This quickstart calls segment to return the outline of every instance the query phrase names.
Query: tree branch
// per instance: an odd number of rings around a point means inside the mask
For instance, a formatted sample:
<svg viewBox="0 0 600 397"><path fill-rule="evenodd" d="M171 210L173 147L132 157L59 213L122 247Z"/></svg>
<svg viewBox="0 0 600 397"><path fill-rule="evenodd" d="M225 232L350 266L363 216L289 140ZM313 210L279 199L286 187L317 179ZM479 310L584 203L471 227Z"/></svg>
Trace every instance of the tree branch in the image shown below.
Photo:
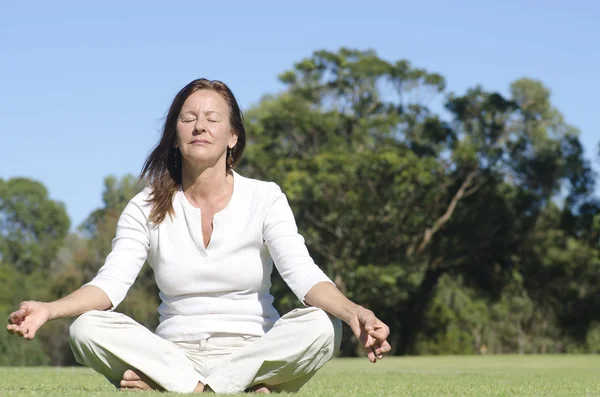
<svg viewBox="0 0 600 397"><path fill-rule="evenodd" d="M320 221L308 211L304 211L304 215L313 225L314 226L324 231L329 233L333 236L339 239L340 239L344 236L340 233L340 229L336 230L332 228L324 223Z"/></svg>
<svg viewBox="0 0 600 397"><path fill-rule="evenodd" d="M465 191L469 188L478 172L477 170L474 170L469 173L452 199L451 202L443 215L437 219L433 226L425 230L422 241L417 250L420 255L431 241L433 237L450 219L458 203L463 197L465 195Z"/></svg>

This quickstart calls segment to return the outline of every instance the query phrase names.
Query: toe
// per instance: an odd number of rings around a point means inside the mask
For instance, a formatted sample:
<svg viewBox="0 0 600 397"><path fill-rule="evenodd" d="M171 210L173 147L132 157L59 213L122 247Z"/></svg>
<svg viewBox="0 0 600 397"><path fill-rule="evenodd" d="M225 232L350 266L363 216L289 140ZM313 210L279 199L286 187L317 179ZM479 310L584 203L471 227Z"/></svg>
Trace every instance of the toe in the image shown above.
<svg viewBox="0 0 600 397"><path fill-rule="evenodd" d="M140 381L122 380L120 383L121 387L132 388L139 388L143 383Z"/></svg>
<svg viewBox="0 0 600 397"><path fill-rule="evenodd" d="M123 375L123 380L132 381L138 380L142 379L140 377L135 371L131 370L127 370Z"/></svg>
<svg viewBox="0 0 600 397"><path fill-rule="evenodd" d="M126 381L126 382L123 386L129 389L136 390L151 390L151 389L147 384L142 381Z"/></svg>

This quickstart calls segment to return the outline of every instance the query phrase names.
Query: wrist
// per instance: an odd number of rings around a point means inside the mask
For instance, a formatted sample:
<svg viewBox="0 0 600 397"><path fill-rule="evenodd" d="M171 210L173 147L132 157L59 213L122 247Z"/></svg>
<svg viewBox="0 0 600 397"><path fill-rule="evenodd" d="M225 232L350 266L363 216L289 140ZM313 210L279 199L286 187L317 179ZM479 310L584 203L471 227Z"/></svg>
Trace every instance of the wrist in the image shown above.
<svg viewBox="0 0 600 397"><path fill-rule="evenodd" d="M58 318L58 314L57 314L55 306L50 302L40 302L40 305L47 311L48 315L48 321Z"/></svg>
<svg viewBox="0 0 600 397"><path fill-rule="evenodd" d="M349 325L353 322L357 321L358 319L358 314L359 312L362 308L362 306L353 303L353 304L347 306L344 311L344 318L341 319Z"/></svg>

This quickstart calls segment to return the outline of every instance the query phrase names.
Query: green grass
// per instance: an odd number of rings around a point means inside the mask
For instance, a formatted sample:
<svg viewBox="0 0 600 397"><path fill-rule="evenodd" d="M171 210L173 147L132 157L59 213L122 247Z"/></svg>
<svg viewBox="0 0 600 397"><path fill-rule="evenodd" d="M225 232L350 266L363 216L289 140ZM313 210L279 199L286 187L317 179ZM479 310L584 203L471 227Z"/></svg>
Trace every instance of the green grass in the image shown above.
<svg viewBox="0 0 600 397"><path fill-rule="evenodd" d="M600 356L469 356L465 357L425 357L387 358L374 365L368 363L366 359L338 359L331 362L324 368L296 395L301 396L522 396L600 396ZM117 392L103 377L86 368L22 368L0 367L0 397L43 396L56 397L87 396L114 396ZM160 393L161 397L178 394Z"/></svg>

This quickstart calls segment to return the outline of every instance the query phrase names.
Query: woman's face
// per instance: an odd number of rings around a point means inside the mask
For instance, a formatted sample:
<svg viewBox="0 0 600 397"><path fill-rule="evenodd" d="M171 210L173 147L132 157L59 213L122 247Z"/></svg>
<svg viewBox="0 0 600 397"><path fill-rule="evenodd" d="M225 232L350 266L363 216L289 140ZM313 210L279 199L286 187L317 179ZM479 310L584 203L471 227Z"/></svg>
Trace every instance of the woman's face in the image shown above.
<svg viewBox="0 0 600 397"><path fill-rule="evenodd" d="M183 159L183 163L188 162L194 165L213 167L221 161L225 164L227 148L233 148L237 142L237 136L231 129L228 104L220 94L212 90L202 89L191 94L184 103L178 116L176 129L177 133L176 145L180 150Z"/></svg>

